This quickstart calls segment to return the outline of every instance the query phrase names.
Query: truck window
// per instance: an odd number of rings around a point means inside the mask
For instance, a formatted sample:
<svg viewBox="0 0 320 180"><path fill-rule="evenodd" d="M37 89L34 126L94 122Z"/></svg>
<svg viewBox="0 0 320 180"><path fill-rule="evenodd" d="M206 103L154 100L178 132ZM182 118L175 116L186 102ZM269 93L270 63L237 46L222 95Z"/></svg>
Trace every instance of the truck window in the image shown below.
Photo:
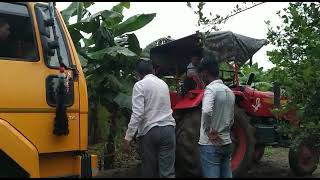
<svg viewBox="0 0 320 180"><path fill-rule="evenodd" d="M21 4L9 3L0 2L0 59L3 60L28 61L37 61L39 60L37 48L35 39L35 35L31 19L28 11L27 6Z"/></svg>
<svg viewBox="0 0 320 180"><path fill-rule="evenodd" d="M60 22L57 22L55 21L56 32L58 37L59 37L59 43L60 53L62 57L64 63L68 68L70 65L70 56L67 50L67 45L65 41L65 37L63 33L61 31L62 28ZM51 67L52 68L56 68L60 67L57 54L57 51L55 51L55 55L50 57L47 57L45 63L46 61L47 66ZM37 4L36 6L41 8L41 10L45 13L48 18L50 18L50 14L49 9L47 5ZM50 27L50 40L54 40L54 36L52 27Z"/></svg>

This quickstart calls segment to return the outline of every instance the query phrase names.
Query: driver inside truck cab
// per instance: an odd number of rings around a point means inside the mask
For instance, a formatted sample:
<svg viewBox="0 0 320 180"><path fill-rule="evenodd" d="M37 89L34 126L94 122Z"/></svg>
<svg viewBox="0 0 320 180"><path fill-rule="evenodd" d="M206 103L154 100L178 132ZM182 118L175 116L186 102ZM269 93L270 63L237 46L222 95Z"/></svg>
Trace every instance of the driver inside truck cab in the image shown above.
<svg viewBox="0 0 320 180"><path fill-rule="evenodd" d="M10 52L10 48L8 48L7 44L10 33L11 34L10 30L10 26L6 19L2 18L0 18L0 57L5 57L9 56Z"/></svg>
<svg viewBox="0 0 320 180"><path fill-rule="evenodd" d="M18 60L22 60L35 61L38 59L37 56L35 41L32 31L31 22L30 18L11 15L7 15L3 18L4 15L0 13L0 59L7 60L11 59Z"/></svg>

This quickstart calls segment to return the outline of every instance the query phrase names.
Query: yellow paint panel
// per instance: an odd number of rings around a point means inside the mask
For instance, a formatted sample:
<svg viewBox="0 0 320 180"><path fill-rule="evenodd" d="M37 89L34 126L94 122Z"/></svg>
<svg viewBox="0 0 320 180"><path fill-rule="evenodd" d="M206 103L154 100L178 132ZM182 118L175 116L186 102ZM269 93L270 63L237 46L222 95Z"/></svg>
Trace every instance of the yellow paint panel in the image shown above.
<svg viewBox="0 0 320 180"><path fill-rule="evenodd" d="M0 135L1 133L0 149L8 155L12 159L27 172L29 173L30 177L34 178L39 177L39 162L38 153L37 149L33 146L31 142L30 142L7 122L3 120L0 120Z"/></svg>
<svg viewBox="0 0 320 180"><path fill-rule="evenodd" d="M81 131L80 136L80 150L87 150L88 142L88 114L80 114L80 133Z"/></svg>
<svg viewBox="0 0 320 180"><path fill-rule="evenodd" d="M58 177L69 176L80 175L81 173L81 161L80 156L78 156L71 152L64 152L60 153L42 154L40 154L40 165L41 163L40 169L40 173L41 177Z"/></svg>
<svg viewBox="0 0 320 180"><path fill-rule="evenodd" d="M29 140L35 145L40 153L42 153L78 150L79 148L79 128L78 113L68 113L69 123L69 135L65 136L57 136L53 134L55 113L15 113L17 114L11 113L0 113L0 117L6 120L19 131Z"/></svg>
<svg viewBox="0 0 320 180"><path fill-rule="evenodd" d="M10 131L0 128L1 135L3 139L7 139L0 147L12 157L17 160L18 164L31 172L32 177L54 177L74 175L79 175L81 171L81 162L80 157L69 151L87 150L88 140L88 104L86 82L82 68L70 35L67 31L66 25L62 22L63 29L70 49L71 61L76 64L79 71L79 81L74 83L74 106L67 108L73 112L68 111L69 127L69 135L65 136L57 136L53 134L55 113L55 109L49 106L46 101L46 93L45 80L50 75L59 74L58 69L50 69L45 65L42 50L40 35L34 9L34 3L28 3L35 28L35 35L40 58L38 62L11 61L0 59L0 65L1 69L0 74L0 80L1 84L0 91L0 118L2 118L13 126ZM92 165L96 168L92 174L95 174L97 167L97 157L93 155ZM62 16L58 13L59 20L62 20Z"/></svg>

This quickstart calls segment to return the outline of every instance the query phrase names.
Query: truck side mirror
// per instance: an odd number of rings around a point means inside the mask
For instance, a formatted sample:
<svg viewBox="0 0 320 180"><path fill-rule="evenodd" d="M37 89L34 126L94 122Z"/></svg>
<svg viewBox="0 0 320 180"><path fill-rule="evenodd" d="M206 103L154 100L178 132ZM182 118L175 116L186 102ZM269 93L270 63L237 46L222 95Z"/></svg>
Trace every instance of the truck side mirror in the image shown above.
<svg viewBox="0 0 320 180"><path fill-rule="evenodd" d="M51 75L47 77L46 82L46 97L47 102L50 106L55 107L59 104L58 96L59 86L66 86L62 83L61 85L61 80L65 81L65 79L64 77L60 77L56 75ZM69 91L64 92L63 96L64 95L65 97L63 98L64 102L62 102L64 106L68 107L72 105L74 102L74 84L73 84L71 79L69 79ZM63 89L63 90L67 88L65 87L64 87L59 90Z"/></svg>
<svg viewBox="0 0 320 180"><path fill-rule="evenodd" d="M254 73L250 73L250 75L249 76L246 84L249 85L251 85L254 81L255 74Z"/></svg>
<svg viewBox="0 0 320 180"><path fill-rule="evenodd" d="M39 33L40 31L42 45L43 53L45 57L50 56L54 56L55 54L55 49L57 48L58 44L57 42L50 39L50 31L49 27L54 25L54 23L53 19L49 19L46 14L42 11L40 7L36 7L36 12L37 20L39 28Z"/></svg>
<svg viewBox="0 0 320 180"><path fill-rule="evenodd" d="M50 49L50 44L51 40L47 37L43 35L41 35L41 39L43 51L44 56L54 56L55 54L55 50L51 48Z"/></svg>
<svg viewBox="0 0 320 180"><path fill-rule="evenodd" d="M36 7L36 16L38 21L36 22L38 22L39 30L40 34L45 36L49 38L50 38L50 31L48 24L49 24L47 19L48 19L46 15L40 8L41 7Z"/></svg>

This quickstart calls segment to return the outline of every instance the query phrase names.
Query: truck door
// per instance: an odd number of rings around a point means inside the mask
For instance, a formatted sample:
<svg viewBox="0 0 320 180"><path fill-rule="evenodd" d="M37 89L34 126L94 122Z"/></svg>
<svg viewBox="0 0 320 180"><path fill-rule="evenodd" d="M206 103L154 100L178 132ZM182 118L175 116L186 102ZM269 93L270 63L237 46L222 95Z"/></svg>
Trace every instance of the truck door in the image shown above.
<svg viewBox="0 0 320 180"><path fill-rule="evenodd" d="M51 25L45 28L40 26L43 20L49 17L48 5L33 4L29 5L25 3L8 3L0 2L0 100L0 119L7 121L30 141L37 149L41 153L68 151L79 150L79 104L78 81L69 81L69 91L66 95L65 100L67 107L68 128L69 132L64 135L56 135L53 132L55 126L56 110L57 103L56 94L59 76L61 76L57 55L57 51L54 51L52 56L47 56L44 52L44 37L46 36L48 40L53 40L53 30ZM68 45L65 41L65 37L61 30L61 24L55 21L57 34L59 37L59 45L62 58L65 65L69 67L73 64ZM8 30L10 31L9 35L6 39L2 38L4 32L8 34ZM64 74L72 76L72 72L66 71ZM7 24L5 30L1 29L3 24Z"/></svg>

